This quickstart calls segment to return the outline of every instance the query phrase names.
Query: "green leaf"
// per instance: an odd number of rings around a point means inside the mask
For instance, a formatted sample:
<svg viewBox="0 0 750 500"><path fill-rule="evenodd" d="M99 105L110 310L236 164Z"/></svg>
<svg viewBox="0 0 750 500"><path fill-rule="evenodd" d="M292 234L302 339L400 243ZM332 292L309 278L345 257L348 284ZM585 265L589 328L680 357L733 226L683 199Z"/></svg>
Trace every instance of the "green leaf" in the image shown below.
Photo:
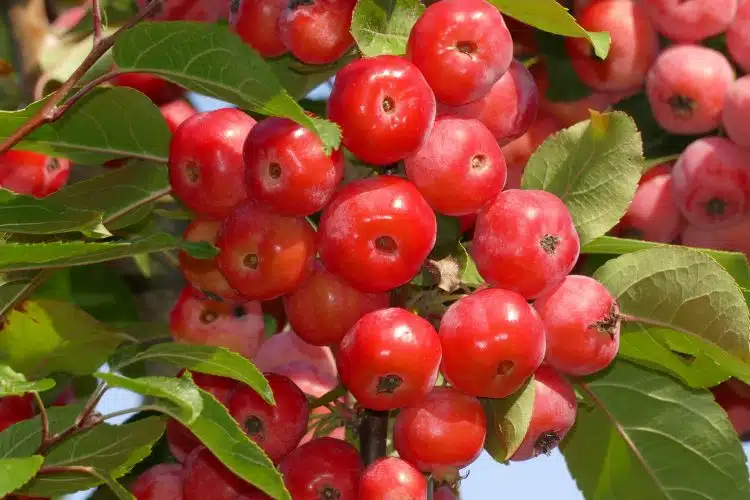
<svg viewBox="0 0 750 500"><path fill-rule="evenodd" d="M138 313L136 305L136 299L131 288L123 281L123 277L111 266L107 264L95 264L95 265L67 268L71 286L71 300L82 309L101 321L120 329L118 323L138 321ZM133 332L124 329L127 334L134 338Z"/></svg>
<svg viewBox="0 0 750 500"><path fill-rule="evenodd" d="M6 365L0 364L0 398L7 396L19 396L29 392L43 392L54 388L56 384L54 380L48 378L35 381L28 381L24 375L15 371L10 367Z"/></svg>
<svg viewBox="0 0 750 500"><path fill-rule="evenodd" d="M207 23L179 22L144 22L125 32L114 45L114 58L121 70L153 73L200 93L214 97L262 114L288 118L315 131L328 149L336 149L340 142L340 130L332 122L308 116L295 100L286 92L267 63L238 36L225 27Z"/></svg>
<svg viewBox="0 0 750 500"><path fill-rule="evenodd" d="M173 404L176 408L181 421L186 422L193 422L202 411L203 403L196 385L190 380L185 378L148 376L139 378L129 378L113 373L104 373L100 372L93 375L111 386L126 389L145 396L150 396L166 400Z"/></svg>
<svg viewBox="0 0 750 500"><path fill-rule="evenodd" d="M146 361L164 361L189 370L233 379L243 383L252 388L270 404L275 404L273 394L267 381L253 363L243 356L223 348L203 345L193 345L170 342L156 345L136 354L130 358L121 360L113 369L118 369L136 363Z"/></svg>
<svg viewBox="0 0 750 500"><path fill-rule="evenodd" d="M166 423L163 417L150 417L132 423L116 426L101 424L85 432L75 435L50 451L45 462L45 467L78 466L91 467L103 474L107 474L114 478L122 477L135 465L149 455L153 446L164 434ZM104 482L101 478L88 474L69 474L46 474L35 479L21 492L25 495L47 497L54 497L94 487Z"/></svg>
<svg viewBox="0 0 750 500"><path fill-rule="evenodd" d="M216 255L217 251L214 247L206 242L191 243L166 233L158 233L147 236L128 240L108 242L95 242L73 241L42 243L12 243L0 244L0 272L53 268L82 265L109 261L132 256L137 254L175 249L184 249L197 258L210 258Z"/></svg>
<svg viewBox="0 0 750 500"><path fill-rule="evenodd" d="M577 385L584 399L579 409L575 426L561 446L569 469L587 500L604 500L635 497L644 500L718 499L727 500L747 499L750 494L746 457L725 412L716 405L710 393L685 387L672 378L623 361L616 361L610 370Z"/></svg>
<svg viewBox="0 0 750 500"><path fill-rule="evenodd" d="M15 370L40 377L56 372L60 372L83 375L91 374L104 363L117 346L124 340L125 336L100 322L70 303L52 300L24 301L5 318L0 334L0 362L6 363Z"/></svg>
<svg viewBox="0 0 750 500"><path fill-rule="evenodd" d="M21 273L14 273L7 275L0 274L0 322L8 310L19 299L38 273L27 272ZM3 325L0 323L0 327Z"/></svg>
<svg viewBox="0 0 750 500"><path fill-rule="evenodd" d="M0 498L4 498L4 496L16 491L33 478L41 467L44 461L44 457L40 455L34 455L29 457L17 458L8 458L0 459Z"/></svg>
<svg viewBox="0 0 750 500"><path fill-rule="evenodd" d="M522 442L530 425L535 395L533 377L523 387L513 394L505 398L499 399L491 399L485 398L481 399L487 419L487 436L484 447L497 462L507 462L518 449Z"/></svg>
<svg viewBox="0 0 750 500"><path fill-rule="evenodd" d="M68 207L54 201L49 197L41 199L17 194L4 189L0 189L0 232L41 235L71 232L78 232L106 236L110 236L109 232L102 226L103 214L96 211Z"/></svg>
<svg viewBox="0 0 750 500"><path fill-rule="evenodd" d="M283 87L295 99L301 99L310 93L310 91L329 80L332 77L344 66L354 58L353 54L346 55L334 63L326 65L307 65L300 62L295 58L289 54L267 61L269 66L276 76Z"/></svg>
<svg viewBox="0 0 750 500"><path fill-rule="evenodd" d="M352 19L351 32L360 50L365 57L372 57L383 54L402 55L406 53L406 48L409 35L413 26L426 8L417 0L359 0L355 8Z"/></svg>
<svg viewBox="0 0 750 500"><path fill-rule="evenodd" d="M600 114L592 111L592 118L555 134L544 142L531 157L526 167L522 180L522 187L526 189L542 189L558 196L563 200L571 213L583 245L609 231L624 215L633 197L642 172L643 164L640 135L632 119L621 112Z"/></svg>
<svg viewBox="0 0 750 500"><path fill-rule="evenodd" d="M42 126L27 136L15 148L69 158L78 163L89 164L100 164L112 159L126 157L135 157L163 163L167 162L170 133L165 121L159 110L146 96L135 90L123 87L95 89L70 108L59 120ZM37 101L21 111L0 112L0 138L6 138L21 126L44 105L44 101Z"/></svg>
<svg viewBox="0 0 750 500"><path fill-rule="evenodd" d="M461 283L468 286L481 286L485 283L478 271L475 263L464 246L459 242L458 249L458 260L461 271Z"/></svg>
<svg viewBox="0 0 750 500"><path fill-rule="evenodd" d="M536 0L530 1L508 0L488 0L505 14L533 27L552 33L568 37L587 38L591 43L597 56L603 59L608 55L611 40L609 34L604 32L588 32L578 25L574 17L556 0Z"/></svg>
<svg viewBox="0 0 750 500"><path fill-rule="evenodd" d="M35 454L38 450L41 443L42 430L41 417L38 415L33 418L19 422L11 426L0 434L0 459L13 458L22 458ZM47 409L50 433L57 434L72 426L83 409L84 403L59 407L51 407Z"/></svg>

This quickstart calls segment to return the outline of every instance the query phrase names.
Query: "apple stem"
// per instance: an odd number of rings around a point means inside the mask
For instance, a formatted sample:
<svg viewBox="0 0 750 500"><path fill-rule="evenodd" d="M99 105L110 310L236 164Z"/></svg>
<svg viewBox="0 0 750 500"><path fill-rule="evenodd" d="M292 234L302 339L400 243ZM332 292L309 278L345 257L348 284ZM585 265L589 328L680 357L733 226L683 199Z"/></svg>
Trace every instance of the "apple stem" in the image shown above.
<svg viewBox="0 0 750 500"><path fill-rule="evenodd" d="M387 442L389 418L390 414L388 411L383 411L365 410L363 419L360 425L360 453L365 466L369 465L380 458L386 456L387 452Z"/></svg>

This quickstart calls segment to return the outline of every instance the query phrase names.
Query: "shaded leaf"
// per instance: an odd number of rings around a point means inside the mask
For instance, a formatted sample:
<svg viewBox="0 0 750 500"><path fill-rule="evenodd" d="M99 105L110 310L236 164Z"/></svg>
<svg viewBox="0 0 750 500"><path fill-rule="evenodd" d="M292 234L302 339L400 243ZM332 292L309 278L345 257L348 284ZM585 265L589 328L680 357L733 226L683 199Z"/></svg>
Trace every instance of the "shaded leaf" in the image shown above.
<svg viewBox="0 0 750 500"><path fill-rule="evenodd" d="M484 447L497 462L506 462L519 448L530 425L535 395L533 376L525 385L512 395L501 399L493 399L485 398L481 399L487 420L487 436Z"/></svg>
<svg viewBox="0 0 750 500"><path fill-rule="evenodd" d="M27 457L36 453L41 443L42 430L41 417L37 415L33 418L19 422L11 426L0 434L0 459ZM71 426L83 409L84 404L80 403L59 407L51 407L47 409L50 433L54 434L59 433Z"/></svg>
<svg viewBox="0 0 750 500"><path fill-rule="evenodd" d="M15 371L7 365L0 364L0 398L7 396L19 396L29 392L42 392L54 388L56 384L54 380L50 378L33 381L28 381L24 375Z"/></svg>
<svg viewBox="0 0 750 500"><path fill-rule="evenodd" d="M73 232L106 236L111 234L102 226L103 216L101 212L68 207L54 201L49 197L41 199L17 194L4 189L0 189L0 232L40 235Z"/></svg>
<svg viewBox="0 0 750 500"><path fill-rule="evenodd" d="M351 32L360 50L365 57L372 57L383 54L402 55L406 53L406 48L409 35L413 26L426 7L417 0L359 0L354 10L351 27Z"/></svg>
<svg viewBox="0 0 750 500"><path fill-rule="evenodd" d="M6 458L0 459L0 498L4 498L4 496L15 491L20 488L35 476L44 461L44 457L40 455L34 455L29 457L17 458Z"/></svg>

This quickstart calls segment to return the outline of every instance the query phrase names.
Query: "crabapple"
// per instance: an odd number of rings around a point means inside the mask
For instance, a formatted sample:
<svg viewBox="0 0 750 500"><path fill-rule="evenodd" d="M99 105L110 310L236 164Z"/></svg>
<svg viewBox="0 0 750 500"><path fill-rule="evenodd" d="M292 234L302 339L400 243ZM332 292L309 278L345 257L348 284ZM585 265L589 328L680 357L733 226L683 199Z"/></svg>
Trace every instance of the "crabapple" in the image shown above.
<svg viewBox="0 0 750 500"><path fill-rule="evenodd" d="M445 116L437 118L425 144L413 155L404 160L406 174L434 210L445 215L456 216L476 213L482 206L500 193L504 187L507 175L505 161L502 151L492 133L479 120Z"/></svg>
<svg viewBox="0 0 750 500"><path fill-rule="evenodd" d="M740 0L736 16L726 31L725 38L727 50L730 56L741 69L746 72L750 71L750 1L746 0Z"/></svg>
<svg viewBox="0 0 750 500"><path fill-rule="evenodd" d="M641 177L639 181L639 185L645 184L653 178L664 175L669 175L672 173L673 165L672 163L662 163L648 169Z"/></svg>
<svg viewBox="0 0 750 500"><path fill-rule="evenodd" d="M388 308L365 314L342 339L337 356L337 364L341 380L363 407L379 411L390 410L409 405L424 397L435 385L441 360L441 343L436 331L428 321L404 309L398 308Z"/></svg>
<svg viewBox="0 0 750 500"><path fill-rule="evenodd" d="M545 335L544 326L539 316L521 295L511 291L494 288L488 288L463 297L449 307L441 320L439 334L443 349L442 371L446 379L455 387L465 393L480 397L503 398L517 391L541 364L545 354Z"/></svg>
<svg viewBox="0 0 750 500"><path fill-rule="evenodd" d="M510 461L523 461L537 456L541 454L549 454L564 438L575 422L577 407L576 395L571 384L554 369L546 365L542 365L534 375L534 399L530 423L524 439Z"/></svg>
<svg viewBox="0 0 750 500"><path fill-rule="evenodd" d="M475 118L482 122L502 145L507 143L521 136L530 128L536 117L539 101L539 93L533 77L523 63L514 59L511 63L507 72L494 84L486 95L479 100L460 106L438 105L438 116L445 115L466 118Z"/></svg>
<svg viewBox="0 0 750 500"><path fill-rule="evenodd" d="M565 38L565 46L574 69L584 83L596 90L609 92L630 90L641 86L646 79L649 68L658 55L659 49L659 37L642 6L636 1L602 0L593 3L576 14L577 22L586 30L594 32L609 32L611 39L610 51L604 60L598 58L594 53L590 42L582 38Z"/></svg>
<svg viewBox="0 0 750 500"><path fill-rule="evenodd" d="M305 342L292 331L285 331L274 335L262 344L252 361L258 369L264 372L273 372L287 375L290 370L295 371L302 369L312 372L316 377L334 385L336 384L338 378L335 358L330 348L311 345Z"/></svg>
<svg viewBox="0 0 750 500"><path fill-rule="evenodd" d="M742 395L737 393L729 383L725 382L711 389L717 404L726 412L730 422L739 437L747 436L750 432L750 399Z"/></svg>
<svg viewBox="0 0 750 500"><path fill-rule="evenodd" d="M189 118L198 112L186 101L181 99L178 99L161 105L159 109L166 122L169 129L174 134L179 126Z"/></svg>
<svg viewBox="0 0 750 500"><path fill-rule="evenodd" d="M535 301L533 306L541 318L546 332L546 346L545 363L561 372L578 376L589 375L600 371L609 366L617 354L619 346L621 321L617 302L607 289L599 282L587 276L568 275L558 287Z"/></svg>
<svg viewBox="0 0 750 500"><path fill-rule="evenodd" d="M198 259L191 256L185 251L181 251L179 255L180 268L185 278L196 288L206 294L219 297L223 299L240 299L239 293L231 287L224 276L220 272L215 258L209 259ZM197 218L190 222L183 235L184 240L190 242L197 242L204 241L214 245L221 226L221 221L204 218Z"/></svg>
<svg viewBox="0 0 750 500"><path fill-rule="evenodd" d="M362 474L359 485L359 500L394 500L398 499L409 500L427 500L427 481L421 473L409 463L397 457L385 457L377 460L367 467Z"/></svg>
<svg viewBox="0 0 750 500"><path fill-rule="evenodd" d="M458 498L457 494L448 486L446 485L440 487L435 491L433 496L433 500L457 500Z"/></svg>
<svg viewBox="0 0 750 500"><path fill-rule="evenodd" d="M485 414L479 400L450 387L436 386L426 397L415 404L400 411L395 420L393 435L394 445L401 458L423 472L430 473L438 480L456 475L458 470L473 462L481 454L487 430Z"/></svg>
<svg viewBox="0 0 750 500"><path fill-rule="evenodd" d="M290 324L299 337L309 344L318 345L338 345L344 336L360 317L369 312L389 307L390 293L368 293L360 292L326 269L318 260L315 269L311 277L294 292L284 298L284 305Z"/></svg>
<svg viewBox="0 0 750 500"><path fill-rule="evenodd" d="M720 34L726 30L734 18L737 10L738 0L642 0L641 3L653 22L658 31L667 37L677 42L686 43L698 42L708 37Z"/></svg>
<svg viewBox="0 0 750 500"><path fill-rule="evenodd" d="M671 243L678 238L683 225L682 216L674 201L672 191L672 177L670 172L662 175L653 175L649 178L641 181L630 204L626 213L621 220L618 226L619 236L624 237L663 243Z"/></svg>
<svg viewBox="0 0 750 500"><path fill-rule="evenodd" d="M531 156L542 143L550 136L563 128L563 124L554 116L540 112L528 131L519 138L501 147L506 161L507 173L506 190L520 188L522 175L526 165Z"/></svg>
<svg viewBox="0 0 750 500"><path fill-rule="evenodd" d="M240 0L236 5L236 10L230 11L230 28L236 33L249 45L261 55L270 58L281 56L286 53L287 49L280 37L277 28L279 21L288 4L288 0Z"/></svg>
<svg viewBox="0 0 750 500"><path fill-rule="evenodd" d="M237 387L228 405L229 412L240 424L250 438L258 444L274 463L277 463L297 446L306 432L310 411L306 396L296 384L286 376L273 373L265 373L264 375L269 384L276 404L273 406L264 401L254 389L246 386Z"/></svg>
<svg viewBox="0 0 750 500"><path fill-rule="evenodd" d="M745 217L742 221L735 225L727 227L708 228L690 225L686 226L682 233L681 240L683 245L694 247L730 251L734 251L744 253L747 258L750 259L750 238L747 237L750 232L750 217Z"/></svg>
<svg viewBox="0 0 750 500"><path fill-rule="evenodd" d="M137 500L183 500L183 468L181 464L158 464L141 473L135 481L130 486L130 491Z"/></svg>
<svg viewBox="0 0 750 500"><path fill-rule="evenodd" d="M162 3L161 8L154 16L154 20L179 21L213 22L228 18L229 2L224 2L213 0L168 0ZM148 4L148 0L135 0L142 11Z"/></svg>
<svg viewBox="0 0 750 500"><path fill-rule="evenodd" d="M372 293L387 291L404 284L416 276L433 247L436 239L437 226L435 214L414 185L405 179L389 175L382 175L375 177L351 182L340 188L322 214L318 230L320 258L327 269L336 274L360 291Z"/></svg>
<svg viewBox="0 0 750 500"><path fill-rule="evenodd" d="M561 200L551 193L538 190L509 190L503 192L480 212L475 229L472 251L479 272L489 284L517 292L527 299L536 298L560 283L572 269L579 255L580 243L570 212Z"/></svg>
<svg viewBox="0 0 750 500"><path fill-rule="evenodd" d="M133 88L144 94L153 102L158 105L164 104L173 101L182 97L185 91L182 87L156 76L146 73L124 73L111 78L111 83L116 86Z"/></svg>
<svg viewBox="0 0 750 500"><path fill-rule="evenodd" d="M327 204L343 177L344 169L344 160L341 151L334 151L330 156L325 153L322 141L313 131L288 119L271 117L262 121L251 130L244 145L245 174L249 197L274 212L290 216L306 216L319 211Z"/></svg>
<svg viewBox="0 0 750 500"><path fill-rule="evenodd" d="M692 142L683 152L677 161L672 172L672 184L675 203L691 225L713 229L719 225L731 225L740 221L750 209L750 153L722 137L705 137Z"/></svg>
<svg viewBox="0 0 750 500"><path fill-rule="evenodd" d="M410 32L407 47L407 57L418 67L433 90L438 101L450 105L457 106L480 99L486 95L492 87L508 69L513 57L513 41L502 16L497 8L484 0L443 0L429 6L419 18Z"/></svg>
<svg viewBox="0 0 750 500"><path fill-rule="evenodd" d="M241 494L256 489L226 468L206 447L197 447L188 457L184 465L184 473L183 496L184 500L203 500L207 499L216 500L237 500Z"/></svg>
<svg viewBox="0 0 750 500"><path fill-rule="evenodd" d="M32 394L28 394L21 396L7 396L0 398L0 433L12 425L21 421L29 419L34 417L35 413L34 399Z"/></svg>
<svg viewBox="0 0 750 500"><path fill-rule="evenodd" d="M731 86L726 96L722 117L723 125L728 137L736 144L746 148L750 148L750 127L748 126L747 119L750 114L750 75L737 79Z"/></svg>
<svg viewBox="0 0 750 500"><path fill-rule="evenodd" d="M287 7L282 13L278 22L278 34L285 47L299 60L308 64L326 64L333 63L344 55L354 42L350 30L356 0L293 0L288 3Z"/></svg>
<svg viewBox="0 0 750 500"><path fill-rule="evenodd" d="M292 292L297 289L312 272L315 254L315 232L305 219L289 217L269 212L250 201L236 208L223 223L216 244L221 251L217 259L219 268L231 286L247 298L259 300L269 300Z"/></svg>
<svg viewBox="0 0 750 500"><path fill-rule="evenodd" d="M283 474L285 484L293 500L321 500L325 499L348 500L358 500L359 479L363 466L358 451L352 445L345 441L333 438L325 437L312 440L299 447L286 456L279 466L279 471Z"/></svg>
<svg viewBox="0 0 750 500"><path fill-rule="evenodd" d="M646 83L646 93L655 119L660 126L670 133L686 135L707 133L719 126L725 101L725 96L735 78L734 70L724 55L717 51L706 47L691 45L675 45L666 49L659 55L649 71Z"/></svg>
<svg viewBox="0 0 750 500"><path fill-rule="evenodd" d="M342 127L342 144L363 161L376 165L387 165L401 160L414 153L421 147L433 125L436 111L436 104L434 94L417 67L404 58L390 55L382 55L375 57L355 60L339 71L333 84L328 105L329 118Z"/></svg>
<svg viewBox="0 0 750 500"><path fill-rule="evenodd" d="M245 139L256 123L254 119L234 107L194 115L183 123L174 134L170 144L169 165L169 177L174 194L190 209L201 215L216 218L226 217L235 207L248 197L244 181L244 165L242 152Z"/></svg>
<svg viewBox="0 0 750 500"><path fill-rule="evenodd" d="M0 187L20 194L42 198L47 196L63 188L68 180L71 168L71 163L68 159L50 157L42 154L28 151L10 150L0 155Z"/></svg>

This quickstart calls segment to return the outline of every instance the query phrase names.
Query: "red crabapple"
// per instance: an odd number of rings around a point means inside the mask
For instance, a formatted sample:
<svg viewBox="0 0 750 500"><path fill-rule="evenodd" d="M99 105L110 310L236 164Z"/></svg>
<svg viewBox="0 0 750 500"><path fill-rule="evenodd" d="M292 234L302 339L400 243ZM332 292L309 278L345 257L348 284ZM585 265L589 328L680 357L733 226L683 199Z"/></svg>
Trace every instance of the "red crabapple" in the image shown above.
<svg viewBox="0 0 750 500"><path fill-rule="evenodd" d="M394 445L401 459L405 460L423 472L430 473L438 480L456 475L458 470L473 462L481 454L487 430L485 413L478 399L463 393L451 387L437 386L426 397L414 405L401 410L395 420L393 435Z"/></svg>
<svg viewBox="0 0 750 500"><path fill-rule="evenodd" d="M144 94L153 102L158 105L170 102L183 96L185 90L179 86L173 83L153 75L146 73L124 73L112 78L111 83L116 86L133 88Z"/></svg>
<svg viewBox="0 0 750 500"><path fill-rule="evenodd" d="M167 0L162 3L161 10L153 17L155 20L180 21L215 22L228 17L229 3L215 0ZM142 11L149 2L147 0L136 0Z"/></svg>
<svg viewBox="0 0 750 500"><path fill-rule="evenodd" d="M202 294L190 286L185 286L170 313L169 322L171 332L175 341L188 344L207 345L226 348L250 359L254 356L264 339L264 322L260 303L252 301L232 303L208 299Z"/></svg>
<svg viewBox="0 0 750 500"><path fill-rule="evenodd" d="M735 78L734 70L724 55L717 51L706 47L691 45L674 45L661 52L649 71L646 83L646 93L655 118L661 127L670 133L686 135L708 133L720 124L726 94Z"/></svg>
<svg viewBox="0 0 750 500"><path fill-rule="evenodd" d="M541 364L545 354L545 335L544 326L538 315L522 296L514 292L495 288L481 290L460 299L448 308L441 321L439 331L443 354L442 371L446 379L455 387L465 393L480 397L502 398L516 392Z"/></svg>
<svg viewBox="0 0 750 500"><path fill-rule="evenodd" d="M565 46L575 71L584 83L596 90L610 92L627 90L639 87L645 82L649 68L659 53L659 37L642 6L638 2L615 0L602 0L593 3L576 14L577 22L584 28L593 32L609 32L611 39L611 48L605 60L600 59L594 53L590 42L582 38L565 38Z"/></svg>
<svg viewBox="0 0 750 500"><path fill-rule="evenodd" d="M746 0L740 0L736 16L727 30L726 29L725 38L727 50L730 56L744 72L750 71L750 1Z"/></svg>
<svg viewBox="0 0 750 500"><path fill-rule="evenodd" d="M198 259L191 256L186 251L181 251L179 255L180 267L186 279L196 288L206 294L214 295L223 299L240 299L239 293L231 287L219 270L216 259ZM221 221L204 218L197 218L190 222L183 235L183 240L191 242L197 242L204 241L214 245L221 226Z"/></svg>
<svg viewBox="0 0 750 500"><path fill-rule="evenodd" d="M296 384L286 376L273 373L264 373L274 396L275 406L266 403L254 389L243 385L236 389L229 403L228 408L231 414L252 440L258 444L273 462L277 463L297 446L306 432L310 411L306 396Z"/></svg>
<svg viewBox="0 0 750 500"><path fill-rule="evenodd" d="M233 209L247 197L244 179L244 165L242 153L245 138L256 123L254 119L237 109L228 108L194 115L182 124L175 133L170 144L169 167L170 181L174 194L190 209L201 215L216 218L226 217Z"/></svg>
<svg viewBox="0 0 750 500"><path fill-rule="evenodd" d="M161 105L159 109L166 122L169 129L174 134L179 126L189 118L197 113L195 109L186 101L181 99L178 99Z"/></svg>
<svg viewBox="0 0 750 500"><path fill-rule="evenodd" d="M502 16L497 8L484 0L443 0L429 6L419 18L410 33L407 48L407 56L418 67L433 90L438 101L455 106L478 100L484 97L507 70L513 58L513 41Z"/></svg>
<svg viewBox="0 0 750 500"><path fill-rule="evenodd" d="M458 496L449 486L445 485L438 488L434 493L433 500L458 500Z"/></svg>
<svg viewBox="0 0 750 500"><path fill-rule="evenodd" d="M369 313L362 317L345 336L341 342L337 355L337 364L341 380L360 405L369 409L384 411L411 405L426 395L435 386L441 359L441 343L436 331L428 321L404 309L390 308Z"/></svg>
<svg viewBox="0 0 750 500"><path fill-rule="evenodd" d="M277 27L278 23L288 4L288 0L241 0L236 4L237 10L230 12L230 28L236 33L249 45L261 55L268 58L277 57L286 53L287 49L281 40Z"/></svg>
<svg viewBox="0 0 750 500"><path fill-rule="evenodd" d="M63 188L67 182L70 174L71 162L66 159L50 157L42 154L28 151L10 150L0 155L0 187L20 194L42 198L47 196Z"/></svg>
<svg viewBox="0 0 750 500"><path fill-rule="evenodd" d="M711 389L717 404L719 404L726 413L736 433L741 438L750 434L750 399L739 394L733 390L732 386L725 382Z"/></svg>
<svg viewBox="0 0 750 500"><path fill-rule="evenodd" d="M513 59L508 70L492 87L484 97L476 101L460 106L438 105L438 115L445 115L466 118L476 118L484 124L501 144L505 144L521 136L530 128L536 117L539 101L539 93L533 77L527 68L520 61Z"/></svg>
<svg viewBox="0 0 750 500"><path fill-rule="evenodd" d="M433 124L436 111L435 97L418 68L403 58L390 55L382 55L376 57L356 60L339 71L334 82L328 105L329 118L341 127L343 145L361 160L376 165L386 165L399 161L416 152L423 144Z"/></svg>
<svg viewBox="0 0 750 500"><path fill-rule="evenodd" d="M319 249L321 260L328 270L338 275L358 290L371 293L387 291L404 284L416 276L435 243L437 227L435 214L414 185L405 179L388 175L381 175L376 177L350 182L337 191L330 203L324 210L319 225Z"/></svg>
<svg viewBox="0 0 750 500"><path fill-rule="evenodd" d="M564 373L579 376L591 375L608 367L617 354L620 340L620 321L619 308L615 299L601 283L587 276L569 275L558 287L535 301L533 305L542 320L546 334L546 346L545 363Z"/></svg>
<svg viewBox="0 0 750 500"><path fill-rule="evenodd" d="M284 298L284 305L290 324L299 337L309 344L318 345L338 345L344 336L360 317L369 312L389 307L390 301L390 293L365 293L357 290L329 271L318 261L311 277L294 292Z"/></svg>
<svg viewBox="0 0 750 500"><path fill-rule="evenodd" d="M521 461L530 459L542 454L549 454L564 438L575 422L577 407L576 395L570 383L552 368L543 364L534 375L534 400L530 424L525 436L521 444L510 460L515 461Z"/></svg>
<svg viewBox="0 0 750 500"><path fill-rule="evenodd" d="M183 490L184 500L237 500L242 493L254 490L254 488L226 468L207 448L199 447L192 452L185 462L184 467L184 483Z"/></svg>
<svg viewBox="0 0 750 500"><path fill-rule="evenodd" d="M670 174L672 173L673 165L672 163L663 163L658 165L657 165L650 168L642 175L639 181L639 185L644 184L653 178L664 175Z"/></svg>
<svg viewBox="0 0 750 500"><path fill-rule="evenodd" d="M299 447L289 454L279 465L279 469L284 477L284 482L293 500L323 500L327 499L346 500L358 500L359 478L363 468L359 453L352 445L345 441L337 439L324 437L313 440Z"/></svg>
<svg viewBox="0 0 750 500"><path fill-rule="evenodd" d="M21 421L33 418L35 414L34 398L30 393L22 396L7 396L0 398L0 433L12 425Z"/></svg>
<svg viewBox="0 0 750 500"><path fill-rule="evenodd" d="M734 18L737 10L738 0L642 0L642 4L658 30L664 35L674 41L684 43L698 42L708 37L720 34L726 30Z"/></svg>
<svg viewBox="0 0 750 500"><path fill-rule="evenodd" d="M344 169L344 160L341 151L334 151L330 156L325 153L322 141L314 132L288 119L271 117L264 120L255 126L248 136L244 146L244 158L248 193L249 197L273 212L290 216L307 216L319 211L327 204L343 177Z"/></svg>
<svg viewBox="0 0 750 500"><path fill-rule="evenodd" d="M719 225L731 225L740 221L750 209L750 154L727 139L720 137L705 137L692 142L683 152L673 168L672 181L674 200L684 216L692 225L709 228Z"/></svg>
<svg viewBox="0 0 750 500"><path fill-rule="evenodd" d="M747 237L750 232L750 217L746 217L739 224L727 227L709 228L688 225L682 232L681 240L683 245L694 247L739 252L744 253L747 258L750 259L750 238Z"/></svg>
<svg viewBox="0 0 750 500"><path fill-rule="evenodd" d="M486 203L494 198L504 187L507 175L505 161L501 149L492 133L479 120L446 116L438 117L424 145L413 155L404 160L407 175L434 210L445 215L456 216L476 213Z"/></svg>
<svg viewBox="0 0 750 500"><path fill-rule="evenodd" d="M395 500L399 499L406 500L427 500L427 481L421 473L409 463L397 457L385 457L375 461L365 469L360 479L359 488L359 500Z"/></svg>
<svg viewBox="0 0 750 500"><path fill-rule="evenodd" d="M350 33L353 11L357 0L291 0L278 21L278 33L282 42L291 53L302 62L309 64L327 64L335 62L345 54L354 41Z"/></svg>
<svg viewBox="0 0 750 500"><path fill-rule="evenodd" d="M291 372L295 372L301 369L312 372L319 379L335 385L338 377L335 358L330 348L311 345L306 343L292 331L284 331L273 336L264 343L254 357L253 362L260 371L267 372L273 372L287 375Z"/></svg>
<svg viewBox="0 0 750 500"><path fill-rule="evenodd" d="M580 243L571 215L564 203L554 195L540 190L509 190L502 193L480 212L475 229L472 251L479 272L489 284L517 292L529 300L538 297L560 283L572 269L579 255Z"/></svg>
<svg viewBox="0 0 750 500"><path fill-rule="evenodd" d="M750 148L750 127L747 121L750 116L750 75L741 78L735 81L730 88L726 96L722 117L724 128L729 138L736 144L746 148Z"/></svg>
<svg viewBox="0 0 750 500"><path fill-rule="evenodd" d="M256 206L251 201L240 206L224 221L217 240L217 246L221 251L218 257L219 268L231 286L247 298L261 300L269 300L294 291L309 277L313 268L315 253L315 232L305 219L289 217L269 212Z"/></svg>
<svg viewBox="0 0 750 500"><path fill-rule="evenodd" d="M641 181L631 202L626 213L618 224L619 236L623 237L663 243L670 243L675 241L679 236L683 225L682 216L674 201L672 191L672 177L670 173L653 176L646 180Z"/></svg>
<svg viewBox="0 0 750 500"><path fill-rule="evenodd" d="M181 464L165 464L156 465L141 473L135 481L130 486L130 491L137 500L183 500L183 468Z"/></svg>

